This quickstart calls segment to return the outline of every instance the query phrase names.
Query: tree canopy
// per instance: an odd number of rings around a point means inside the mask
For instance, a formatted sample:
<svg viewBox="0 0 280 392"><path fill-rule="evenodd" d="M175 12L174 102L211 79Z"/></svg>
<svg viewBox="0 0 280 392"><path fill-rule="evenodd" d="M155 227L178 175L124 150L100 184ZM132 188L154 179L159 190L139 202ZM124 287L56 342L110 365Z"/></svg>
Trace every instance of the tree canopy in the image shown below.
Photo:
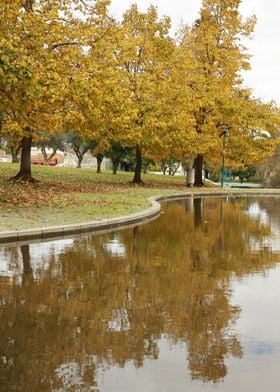
<svg viewBox="0 0 280 392"><path fill-rule="evenodd" d="M226 154L227 163L234 168L251 165L263 160L272 154L278 142L274 136L279 126L279 109L276 104L266 104L254 98L251 91L243 87L242 72L250 68L250 57L244 45L244 40L252 35L256 20L254 16L243 21L239 11L240 0L203 0L199 16L192 26L183 26L174 38L170 32L170 17L158 17L157 7L151 6L143 13L134 4L127 10L120 21L114 20L108 12L109 0L97 0L90 2L79 0L1 1L0 32L0 85L1 139L15 151L22 147L21 168L15 179L31 179L30 148L42 135L75 134L86 144L92 141L98 144L98 153L108 152L111 146L119 145L123 148L135 148L136 164L133 182L140 183L143 157L158 162L169 159L192 160L195 171L195 185L203 186L202 173L204 159L215 168L219 165L219 156L221 149L220 126L225 124L231 129Z"/></svg>

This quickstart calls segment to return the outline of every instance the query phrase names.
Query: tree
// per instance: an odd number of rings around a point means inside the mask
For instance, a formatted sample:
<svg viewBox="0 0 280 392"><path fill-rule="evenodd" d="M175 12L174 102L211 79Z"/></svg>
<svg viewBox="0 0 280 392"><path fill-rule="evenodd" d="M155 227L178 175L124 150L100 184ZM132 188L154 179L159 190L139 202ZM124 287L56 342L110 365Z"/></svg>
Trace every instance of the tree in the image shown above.
<svg viewBox="0 0 280 392"><path fill-rule="evenodd" d="M2 110L10 122L17 123L22 132L22 149L20 170L15 179L31 180L30 152L35 130L45 128L56 129L58 119L55 112L56 102L60 100L52 87L58 77L56 73L55 59L49 51L49 39L53 25L45 22L53 20L56 14L52 8L48 10L45 2L37 3L31 0L23 3L19 1L3 3L1 7L1 27L3 35L2 45L4 45L2 59L1 90L4 98L2 102ZM48 116L51 111L52 115ZM13 26L12 30L9 26Z"/></svg>
<svg viewBox="0 0 280 392"><path fill-rule="evenodd" d="M1 57L0 88L4 98L1 102L0 110L14 122L18 123L22 130L22 154L20 172L13 178L16 179L32 181L30 159L30 153L32 142L37 139L37 132L61 133L63 129L62 123L71 105L68 99L72 78L77 72L76 68L78 58L83 54L86 45L90 47L103 37L107 28L101 28L101 21L107 18L107 7L109 2L105 0L97 0L92 4L79 0L64 1L48 0L37 1L33 0L17 1L1 3L1 21L0 26L2 38L1 43ZM80 91L85 87L81 84Z"/></svg>
<svg viewBox="0 0 280 392"><path fill-rule="evenodd" d="M97 170L96 170L99 175L101 172L101 168L102 162L104 158L104 154L101 152L96 152L99 151L95 149L91 151L92 156L96 158L97 162Z"/></svg>
<svg viewBox="0 0 280 392"><path fill-rule="evenodd" d="M111 141L109 150L105 152L105 155L106 157L111 159L113 168L113 174L116 175L117 173L118 168L122 160L126 157L128 149L122 146L123 145L119 142Z"/></svg>
<svg viewBox="0 0 280 392"><path fill-rule="evenodd" d="M169 159L163 160L162 159L161 164L162 170L164 175L166 175L166 173L168 170L168 174L174 176L177 172L180 166L181 162L174 158L175 157L170 157Z"/></svg>
<svg viewBox="0 0 280 392"><path fill-rule="evenodd" d="M250 179L250 178L254 176L256 174L256 170L255 166L248 166L241 169L237 170L236 170L232 172L232 175L235 176L239 177L241 183L243 183L244 179L246 179L248 183Z"/></svg>
<svg viewBox="0 0 280 392"><path fill-rule="evenodd" d="M227 122L227 118L222 116L220 109L226 102L230 102L230 97L234 88L238 87L242 81L240 72L249 68L248 56L241 42L243 38L249 37L254 28L255 18L251 18L243 22L239 13L240 0L204 0L200 12L200 16L192 28L186 28L181 39L181 46L185 48L186 55L191 60L192 66L188 84L186 88L191 91L193 102L193 126L196 133L195 144L196 155L194 160L195 178L195 186L203 186L202 173L204 156L211 151L219 149L219 126Z"/></svg>
<svg viewBox="0 0 280 392"><path fill-rule="evenodd" d="M72 135L76 134L74 144L76 145L75 150L79 160L83 160L83 156L88 150L97 160L97 171L100 172L102 162L105 151L109 148L111 140L115 140L115 136L112 130L118 127L121 122L122 115L125 111L125 107L119 108L119 96L118 92L120 84L116 64L115 53L117 37L117 25L113 18L109 17L107 13L107 7L110 1L99 1L101 11L97 12L92 16L93 20L89 19L89 23L95 25L95 31L92 44L82 48L80 55L73 59L70 87L67 96L67 113L64 119L64 128L67 133L71 130L76 130Z"/></svg>
<svg viewBox="0 0 280 392"><path fill-rule="evenodd" d="M65 135L66 137L66 142L70 144L73 149L75 154L77 158L77 168L81 168L82 167L82 163L84 156L90 149L94 147L94 146L93 142L87 140L83 140L82 138L77 132L73 131L74 132L69 132Z"/></svg>
<svg viewBox="0 0 280 392"><path fill-rule="evenodd" d="M43 133L39 136L40 138L35 144L36 146L40 148L43 155L45 165L48 165L56 154L58 150L63 151L64 151L65 147L65 135L61 134L49 134ZM51 149L52 151L48 156L47 149Z"/></svg>
<svg viewBox="0 0 280 392"><path fill-rule="evenodd" d="M166 102L167 84L169 77L168 64L174 50L174 43L168 35L171 21L166 17L159 20L156 8L151 6L146 13L141 13L135 4L123 16L120 31L119 46L116 53L120 77L123 81L121 92L125 98L126 104L126 116L119 140L126 146L135 148L136 156L136 162L133 183L142 183L141 174L143 155L154 149L159 149L163 141L160 134L166 129L167 123Z"/></svg>

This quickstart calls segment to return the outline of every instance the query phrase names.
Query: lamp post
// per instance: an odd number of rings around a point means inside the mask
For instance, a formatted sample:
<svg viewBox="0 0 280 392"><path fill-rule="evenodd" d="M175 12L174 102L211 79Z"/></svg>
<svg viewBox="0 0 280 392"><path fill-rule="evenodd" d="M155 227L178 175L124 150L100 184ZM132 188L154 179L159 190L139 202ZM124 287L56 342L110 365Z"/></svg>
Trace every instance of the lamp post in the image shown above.
<svg viewBox="0 0 280 392"><path fill-rule="evenodd" d="M220 126L220 132L219 137L223 137L222 155L221 170L221 187L225 186L224 185L224 153L226 141L226 138L229 134L229 127L225 124L224 124Z"/></svg>

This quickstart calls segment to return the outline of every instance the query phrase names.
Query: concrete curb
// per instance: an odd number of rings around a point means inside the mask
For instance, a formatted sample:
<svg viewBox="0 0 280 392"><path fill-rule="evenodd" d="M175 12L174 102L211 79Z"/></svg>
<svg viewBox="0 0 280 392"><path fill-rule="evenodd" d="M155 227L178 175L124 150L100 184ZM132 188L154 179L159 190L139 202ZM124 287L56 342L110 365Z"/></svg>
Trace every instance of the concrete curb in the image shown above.
<svg viewBox="0 0 280 392"><path fill-rule="evenodd" d="M128 227L136 224L143 223L156 217L160 214L161 208L159 201L178 200L193 197L200 197L211 196L216 197L225 196L223 197L232 196L237 197L258 196L262 197L267 196L280 196L280 193L276 192L233 192L229 190L228 191L218 192L209 191L207 192L188 192L180 194L176 194L165 196L161 195L152 197L148 199L151 205L148 209L133 214L96 221L82 222L77 224L73 224L61 226L52 226L44 228L35 228L12 231L6 231L0 232L0 244L4 244L13 243L31 240L43 240L47 239L64 238L73 235L78 235L86 233L93 233L100 232L116 228Z"/></svg>

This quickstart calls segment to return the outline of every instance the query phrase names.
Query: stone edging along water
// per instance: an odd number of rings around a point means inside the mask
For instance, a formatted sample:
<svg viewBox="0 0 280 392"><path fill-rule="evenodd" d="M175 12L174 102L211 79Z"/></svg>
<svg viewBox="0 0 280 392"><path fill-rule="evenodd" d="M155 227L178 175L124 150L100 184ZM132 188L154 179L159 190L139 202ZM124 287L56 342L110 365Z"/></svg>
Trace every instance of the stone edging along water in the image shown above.
<svg viewBox="0 0 280 392"><path fill-rule="evenodd" d="M161 208L159 201L168 200L176 200L191 197L220 196L280 196L280 192L275 191L249 192L232 192L232 190L217 192L210 191L206 192L189 192L181 193L165 196L160 195L148 198L151 206L143 211L123 216L95 221L84 222L80 223L66 225L52 226L44 228L34 228L0 232L0 244L12 243L31 240L44 240L57 238L86 233L92 233L104 231L116 228L120 228L132 225L143 223L156 217L160 214Z"/></svg>

